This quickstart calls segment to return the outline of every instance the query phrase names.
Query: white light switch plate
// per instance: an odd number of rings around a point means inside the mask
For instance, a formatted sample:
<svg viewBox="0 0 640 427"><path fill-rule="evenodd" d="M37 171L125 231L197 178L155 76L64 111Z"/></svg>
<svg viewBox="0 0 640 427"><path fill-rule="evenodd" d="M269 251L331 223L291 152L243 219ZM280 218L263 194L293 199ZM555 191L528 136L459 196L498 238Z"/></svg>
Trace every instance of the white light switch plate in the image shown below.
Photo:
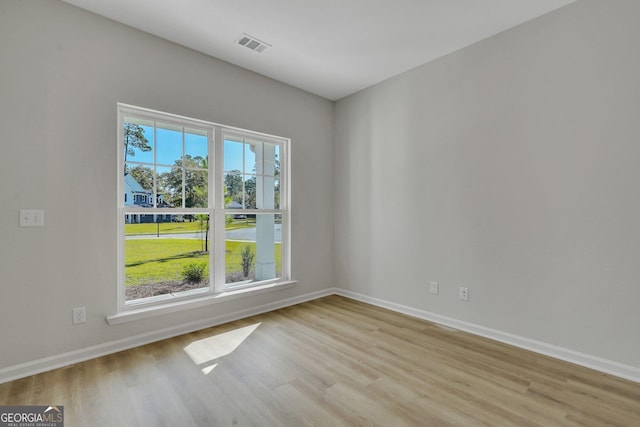
<svg viewBox="0 0 640 427"><path fill-rule="evenodd" d="M20 227L44 227L44 210L28 209L20 209Z"/></svg>
<svg viewBox="0 0 640 427"><path fill-rule="evenodd" d="M438 282L434 281L431 281L430 284L430 290L431 294L438 295L439 291L439 286Z"/></svg>

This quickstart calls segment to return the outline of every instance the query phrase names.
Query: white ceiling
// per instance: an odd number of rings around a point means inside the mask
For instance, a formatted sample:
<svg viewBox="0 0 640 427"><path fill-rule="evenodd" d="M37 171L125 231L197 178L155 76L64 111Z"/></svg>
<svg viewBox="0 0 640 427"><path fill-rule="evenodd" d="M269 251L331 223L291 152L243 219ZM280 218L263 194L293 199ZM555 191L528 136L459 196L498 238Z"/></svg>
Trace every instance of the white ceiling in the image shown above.
<svg viewBox="0 0 640 427"><path fill-rule="evenodd" d="M68 3L261 74L332 100L336 100L512 27L571 3L576 0L180 0L62 0ZM244 32L273 46L261 53L254 52L235 43Z"/></svg>

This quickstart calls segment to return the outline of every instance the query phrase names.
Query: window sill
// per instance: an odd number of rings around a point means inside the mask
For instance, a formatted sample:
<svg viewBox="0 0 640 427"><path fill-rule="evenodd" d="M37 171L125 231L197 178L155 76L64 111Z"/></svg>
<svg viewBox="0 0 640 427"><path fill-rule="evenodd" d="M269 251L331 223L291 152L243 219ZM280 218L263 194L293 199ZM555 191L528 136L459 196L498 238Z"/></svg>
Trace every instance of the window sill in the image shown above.
<svg viewBox="0 0 640 427"><path fill-rule="evenodd" d="M113 315L107 316L106 320L109 325L115 325L179 311L189 310L213 304L229 301L239 298L257 295L277 290L281 290L295 286L299 282L295 281L285 281L270 284L260 285L253 287L230 290L214 294L208 294L202 297L192 298L126 310Z"/></svg>

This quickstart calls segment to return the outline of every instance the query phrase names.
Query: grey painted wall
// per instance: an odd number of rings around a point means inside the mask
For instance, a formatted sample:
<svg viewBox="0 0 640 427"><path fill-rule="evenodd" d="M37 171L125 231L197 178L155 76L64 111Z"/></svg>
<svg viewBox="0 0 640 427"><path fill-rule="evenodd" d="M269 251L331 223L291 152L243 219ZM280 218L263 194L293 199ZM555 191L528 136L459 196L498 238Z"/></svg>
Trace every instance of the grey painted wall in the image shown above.
<svg viewBox="0 0 640 427"><path fill-rule="evenodd" d="M115 340L332 287L332 214L332 103L315 96L56 1L1 0L0 5L0 283L0 368ZM293 174L293 274L300 282L298 287L203 308L110 327L104 317L116 311L116 166L116 106L117 101L292 138ZM19 208L41 208L45 210L45 228L18 228ZM71 326L71 307L87 306L87 324Z"/></svg>
<svg viewBox="0 0 640 427"><path fill-rule="evenodd" d="M335 246L334 268L337 284L345 289L634 366L640 368L640 261L640 49L639 2L632 0L580 0L572 5L481 42L337 102L334 118ZM471 299L467 304L458 301L458 286L469 286ZM441 295L430 296L428 282L440 281Z"/></svg>

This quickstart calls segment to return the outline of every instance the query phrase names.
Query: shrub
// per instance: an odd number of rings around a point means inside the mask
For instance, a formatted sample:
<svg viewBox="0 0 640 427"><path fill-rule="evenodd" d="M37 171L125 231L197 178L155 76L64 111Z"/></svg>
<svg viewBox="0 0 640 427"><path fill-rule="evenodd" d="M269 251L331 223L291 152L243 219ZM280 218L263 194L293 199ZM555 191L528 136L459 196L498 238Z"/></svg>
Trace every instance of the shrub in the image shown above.
<svg viewBox="0 0 640 427"><path fill-rule="evenodd" d="M183 267L183 277L185 281L193 283L203 281L206 276L206 263L191 263Z"/></svg>
<svg viewBox="0 0 640 427"><path fill-rule="evenodd" d="M250 246L248 245L241 250L242 266L243 276L248 277L250 273L253 262L255 255L252 251Z"/></svg>

